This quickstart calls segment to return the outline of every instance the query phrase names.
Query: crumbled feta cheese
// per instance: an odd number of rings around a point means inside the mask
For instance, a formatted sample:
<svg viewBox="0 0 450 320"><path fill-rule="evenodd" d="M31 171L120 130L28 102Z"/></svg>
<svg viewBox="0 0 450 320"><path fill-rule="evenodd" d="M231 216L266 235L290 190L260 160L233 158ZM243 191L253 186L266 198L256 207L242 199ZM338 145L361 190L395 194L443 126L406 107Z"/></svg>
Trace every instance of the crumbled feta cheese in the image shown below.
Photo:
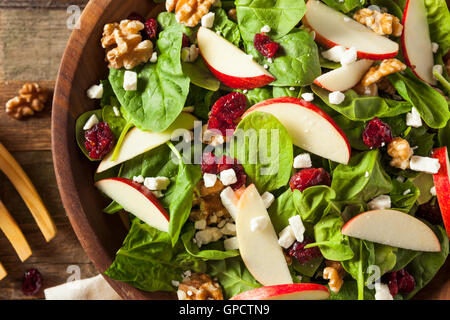
<svg viewBox="0 0 450 320"><path fill-rule="evenodd" d="M433 53L437 53L437 52L439 48L439 44L438 44L434 42L432 42L432 49Z"/></svg>
<svg viewBox="0 0 450 320"><path fill-rule="evenodd" d="M149 61L152 63L156 63L158 59L158 56L156 51L155 50L152 54L152 55Z"/></svg>
<svg viewBox="0 0 450 320"><path fill-rule="evenodd" d="M237 182L237 179L235 171L232 169L228 169L221 172L220 173L220 179L223 184L223 185L228 186Z"/></svg>
<svg viewBox="0 0 450 320"><path fill-rule="evenodd" d="M194 43L190 47L186 47L182 48L181 54L181 58L183 62L195 62L198 57L199 53L199 50Z"/></svg>
<svg viewBox="0 0 450 320"><path fill-rule="evenodd" d="M305 227L304 226L300 216L298 215L297 215L290 217L289 220L288 220L293 232L295 237L297 241L302 242L303 242L304 238Z"/></svg>
<svg viewBox="0 0 450 320"><path fill-rule="evenodd" d="M201 219L201 220L196 221L194 225L195 229L200 230L204 230L206 228L207 224L205 219Z"/></svg>
<svg viewBox="0 0 450 320"><path fill-rule="evenodd" d="M421 117L419 113L415 107L413 107L410 113L407 113L406 118L406 122L407 126L409 126L417 128L422 126L422 122Z"/></svg>
<svg viewBox="0 0 450 320"><path fill-rule="evenodd" d="M271 31L271 30L270 26L266 25L264 25L260 30L260 32L265 33L267 33Z"/></svg>
<svg viewBox="0 0 450 320"><path fill-rule="evenodd" d="M216 34L221 35L221 31L219 29L217 32L216 30Z"/></svg>
<svg viewBox="0 0 450 320"><path fill-rule="evenodd" d="M159 190L155 190L157 191L151 191L153 195L157 198L160 198L164 196L164 194Z"/></svg>
<svg viewBox="0 0 450 320"><path fill-rule="evenodd" d="M177 287L180 285L179 281L173 280L171 282L172 286Z"/></svg>
<svg viewBox="0 0 450 320"><path fill-rule="evenodd" d="M269 63L273 63L273 59L272 58L268 58L267 61Z"/></svg>
<svg viewBox="0 0 450 320"><path fill-rule="evenodd" d="M436 196L437 195L435 186L434 185L431 189L430 187L430 193L432 196Z"/></svg>
<svg viewBox="0 0 450 320"><path fill-rule="evenodd" d="M275 197L274 196L272 193L266 191L261 195L261 199L262 197L266 209L270 207L274 201Z"/></svg>
<svg viewBox="0 0 450 320"><path fill-rule="evenodd" d="M224 227L220 229L220 232L224 235L232 235L232 236L236 235L236 225L233 223L226 223Z"/></svg>
<svg viewBox="0 0 450 320"><path fill-rule="evenodd" d="M129 91L136 91L137 89L137 73L132 71L128 71L127 69L124 74L124 79L123 86L124 90Z"/></svg>
<svg viewBox="0 0 450 320"><path fill-rule="evenodd" d="M411 191L411 189L408 189L404 191L403 194L404 196L409 194Z"/></svg>
<svg viewBox="0 0 450 320"><path fill-rule="evenodd" d="M431 174L435 174L439 171L440 167L440 164L438 159L430 158L431 157L412 156L411 160L410 161L410 168L411 170L423 172Z"/></svg>
<svg viewBox="0 0 450 320"><path fill-rule="evenodd" d="M220 194L220 196L222 204L227 210L230 214L233 219L235 220L237 213L237 209L236 205L238 201L237 197L231 187L226 187Z"/></svg>
<svg viewBox="0 0 450 320"><path fill-rule="evenodd" d="M270 221L271 220L267 217L269 216L260 216L252 219L251 218L250 225L250 230L253 232L257 231L261 231L265 229L268 225Z"/></svg>
<svg viewBox="0 0 450 320"><path fill-rule="evenodd" d="M192 275L192 271L190 270L185 270L187 271L183 272L183 278L186 278L191 276Z"/></svg>
<svg viewBox="0 0 450 320"><path fill-rule="evenodd" d="M405 178L401 176L397 176L396 180L401 183L403 183L405 180Z"/></svg>
<svg viewBox="0 0 450 320"><path fill-rule="evenodd" d="M388 285L377 282L375 284L375 300L393 300L393 297L390 292Z"/></svg>
<svg viewBox="0 0 450 320"><path fill-rule="evenodd" d="M248 91L249 90L245 89L243 91L244 94L248 93Z"/></svg>
<svg viewBox="0 0 450 320"><path fill-rule="evenodd" d="M293 167L297 169L305 168L309 168L313 166L312 165L311 158L309 153L304 153L297 155L294 159L293 163Z"/></svg>
<svg viewBox="0 0 450 320"><path fill-rule="evenodd" d="M311 93L307 92L309 93L302 93L301 95L302 99L308 102L310 102L314 100L314 95L315 94Z"/></svg>
<svg viewBox="0 0 450 320"><path fill-rule="evenodd" d="M144 185L150 190L155 191L162 190L166 190L168 186L170 183L170 179L166 177L146 177L144 181Z"/></svg>
<svg viewBox="0 0 450 320"><path fill-rule="evenodd" d="M370 174L367 170L365 173L365 177L367 178L371 175Z"/></svg>
<svg viewBox="0 0 450 320"><path fill-rule="evenodd" d="M213 12L209 12L201 18L201 24L203 27L210 28L212 27L214 23L215 15Z"/></svg>
<svg viewBox="0 0 450 320"><path fill-rule="evenodd" d="M119 117L121 115L119 110L115 105L113 108L113 111L116 117Z"/></svg>
<svg viewBox="0 0 450 320"><path fill-rule="evenodd" d="M329 102L332 104L338 105L342 103L345 99L345 95L342 92L338 91L334 91L334 92L329 93Z"/></svg>
<svg viewBox="0 0 450 320"><path fill-rule="evenodd" d="M83 130L89 130L94 126L99 123L99 120L95 114L93 114L86 122L83 128Z"/></svg>
<svg viewBox="0 0 450 320"><path fill-rule="evenodd" d="M443 74L443 66L441 65L434 65L432 70L434 74L436 72L441 75Z"/></svg>
<svg viewBox="0 0 450 320"><path fill-rule="evenodd" d="M343 46L335 46L328 50L324 51L321 53L324 58L334 62L340 62L342 56L346 50L347 49Z"/></svg>
<svg viewBox="0 0 450 320"><path fill-rule="evenodd" d="M239 245L238 238L236 237L232 237L225 240L224 239L224 244L225 250L237 250L239 249Z"/></svg>
<svg viewBox="0 0 450 320"><path fill-rule="evenodd" d="M377 197L368 202L368 208L371 210L379 210L391 208L391 199L389 195L381 195Z"/></svg>
<svg viewBox="0 0 450 320"><path fill-rule="evenodd" d="M218 240L222 237L222 234L219 229L215 227L211 227L204 230L199 231L195 234L195 238L199 247Z"/></svg>
<svg viewBox="0 0 450 320"><path fill-rule="evenodd" d="M381 10L379 6L375 5L372 5L368 6L368 9L371 10L381 12Z"/></svg>
<svg viewBox="0 0 450 320"><path fill-rule="evenodd" d="M291 226L290 225L286 227L279 233L279 237L278 244L282 247L286 249L290 247L295 241L296 239L293 231Z"/></svg>
<svg viewBox="0 0 450 320"><path fill-rule="evenodd" d="M355 47L351 47L351 48L345 51L342 55L340 61L341 65L348 65L354 63L357 59L357 51Z"/></svg>
<svg viewBox="0 0 450 320"><path fill-rule="evenodd" d="M289 89L290 91L294 91L295 89L295 87L290 87Z"/></svg>
<svg viewBox="0 0 450 320"><path fill-rule="evenodd" d="M266 64L263 65L264 69L268 69L270 67Z"/></svg>
<svg viewBox="0 0 450 320"><path fill-rule="evenodd" d="M143 184L145 179L142 175L138 175L140 176L135 176L133 177L133 181L137 182L138 183Z"/></svg>
<svg viewBox="0 0 450 320"><path fill-rule="evenodd" d="M204 184L206 188L208 188L212 187L216 184L217 178L218 177L214 174L206 173L203 176Z"/></svg>
<svg viewBox="0 0 450 320"><path fill-rule="evenodd" d="M91 99L101 99L103 96L104 89L102 84L98 84L100 85L94 85L90 87L87 91L87 96Z"/></svg>

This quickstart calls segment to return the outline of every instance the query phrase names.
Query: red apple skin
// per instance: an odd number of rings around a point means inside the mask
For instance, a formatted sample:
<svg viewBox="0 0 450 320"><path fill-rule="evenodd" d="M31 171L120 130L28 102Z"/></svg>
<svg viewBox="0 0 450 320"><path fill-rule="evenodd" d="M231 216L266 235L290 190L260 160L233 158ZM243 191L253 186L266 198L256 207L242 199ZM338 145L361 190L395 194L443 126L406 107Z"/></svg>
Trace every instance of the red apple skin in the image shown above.
<svg viewBox="0 0 450 320"><path fill-rule="evenodd" d="M227 86L234 89L240 89L245 90L257 88L265 86L272 82L276 80L276 78L266 75L262 75L254 77L237 77L225 74L220 72L212 67L202 56L205 63L210 70L217 79Z"/></svg>
<svg viewBox="0 0 450 320"><path fill-rule="evenodd" d="M286 103L295 104L308 109L317 113L331 124L335 128L345 141L348 149L349 159L351 155L351 147L347 137L344 132L329 115L322 110L318 107L313 104L302 99L297 98L293 97L277 97L279 98L274 98L263 101L255 105L250 108L243 114L242 118L245 118L245 116L261 107L277 103Z"/></svg>
<svg viewBox="0 0 450 320"><path fill-rule="evenodd" d="M450 237L450 184L449 171L450 169L447 164L448 152L447 147L440 147L442 148L435 149L432 154L432 157L439 160L440 166L439 172L433 175L434 184L436 189L437 197L439 204L443 220L448 236Z"/></svg>
<svg viewBox="0 0 450 320"><path fill-rule="evenodd" d="M115 178L110 178L102 180L100 181L111 180L118 181L126 184L132 187L138 191L146 197L161 213L169 222L169 215L159 202L158 200L149 189L142 184L136 182L132 180L125 178L117 177L113 177Z"/></svg>
<svg viewBox="0 0 450 320"><path fill-rule="evenodd" d="M302 20L302 21L305 26L306 27L315 32L315 41L327 48L331 48L340 45L340 44L335 43L321 35L309 24L305 16L304 16ZM397 56L398 52L398 50L395 52L383 54L375 54L358 51L357 52L357 56L359 59L380 60L388 59Z"/></svg>
<svg viewBox="0 0 450 320"><path fill-rule="evenodd" d="M247 291L237 295L231 298L230 300L264 300L273 297L281 296L297 292L310 291L321 291L325 292L329 294L328 288L322 285L309 283L297 283L295 284L286 284L282 285L266 286Z"/></svg>

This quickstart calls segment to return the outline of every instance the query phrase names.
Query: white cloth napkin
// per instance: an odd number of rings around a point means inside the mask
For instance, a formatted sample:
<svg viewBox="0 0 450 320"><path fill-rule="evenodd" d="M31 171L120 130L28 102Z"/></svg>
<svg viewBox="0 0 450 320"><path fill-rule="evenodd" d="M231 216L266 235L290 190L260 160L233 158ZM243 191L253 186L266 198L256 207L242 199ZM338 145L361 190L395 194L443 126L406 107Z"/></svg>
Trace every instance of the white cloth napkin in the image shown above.
<svg viewBox="0 0 450 320"><path fill-rule="evenodd" d="M116 293L105 279L101 274L94 277L86 279L73 281L54 287L43 290L47 300L121 300L121 297Z"/></svg>

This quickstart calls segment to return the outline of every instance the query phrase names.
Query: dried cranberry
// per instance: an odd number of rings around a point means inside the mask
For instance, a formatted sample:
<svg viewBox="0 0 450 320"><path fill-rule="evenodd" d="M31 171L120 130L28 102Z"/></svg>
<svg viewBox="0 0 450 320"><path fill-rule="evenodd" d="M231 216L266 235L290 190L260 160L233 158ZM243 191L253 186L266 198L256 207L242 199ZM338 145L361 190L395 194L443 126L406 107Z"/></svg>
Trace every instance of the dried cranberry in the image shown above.
<svg viewBox="0 0 450 320"><path fill-rule="evenodd" d="M410 293L414 290L415 286L415 278L404 269L401 270L397 272L397 277L398 289L400 293L402 293L406 294Z"/></svg>
<svg viewBox="0 0 450 320"><path fill-rule="evenodd" d="M318 247L317 246L309 248L305 248L306 245L312 243L313 241L309 239L305 239L303 240L305 241L301 242L296 241L288 250L288 254L293 257L297 259L299 263L303 264L315 258L321 257L322 255Z"/></svg>
<svg viewBox="0 0 450 320"><path fill-rule="evenodd" d="M236 127L236 124L232 123L233 124L230 124L225 121L221 120L216 117L211 115L208 122L208 129L213 130L219 130L222 134L224 136L230 136L233 134Z"/></svg>
<svg viewBox="0 0 450 320"><path fill-rule="evenodd" d="M114 143L114 137L112 132L109 126L106 122L100 122L85 132L85 137L86 141L85 144L86 148L89 153L89 157L93 159L101 159L105 156L112 150Z"/></svg>
<svg viewBox="0 0 450 320"><path fill-rule="evenodd" d="M38 293L42 285L42 276L38 270L34 268L27 270L24 275L22 287L23 294L28 296L37 294Z"/></svg>
<svg viewBox="0 0 450 320"><path fill-rule="evenodd" d="M385 276L387 279L387 284L389 288L390 293L393 297L398 294L399 291L397 279L397 275L396 277L397 272L394 272L390 273Z"/></svg>
<svg viewBox="0 0 450 320"><path fill-rule="evenodd" d="M309 168L305 169L302 169L292 176L290 180L290 184L291 190L297 189L301 191L305 190L307 188L317 185L324 185L331 186L331 178L329 173L322 168Z"/></svg>
<svg viewBox="0 0 450 320"><path fill-rule="evenodd" d="M218 170L218 159L213 153L209 152L205 152L202 156L202 162L201 167L202 173L204 173L217 174Z"/></svg>
<svg viewBox="0 0 450 320"><path fill-rule="evenodd" d="M416 214L417 216L426 220L432 224L436 225L442 223L442 215L441 213L439 204L436 198L433 198L433 199L426 203L419 206Z"/></svg>
<svg viewBox="0 0 450 320"><path fill-rule="evenodd" d="M386 144L390 143L393 139L391 128L386 123L382 122L379 118L376 117L369 121L365 128L363 132L363 140L366 145L370 148L376 148L384 146Z"/></svg>
<svg viewBox="0 0 450 320"><path fill-rule="evenodd" d="M220 159L218 166L218 173L219 173L225 170L232 169L235 171L237 182L231 185L232 190L236 190L240 188L245 185L247 176L246 177L245 171L243 167L237 160L232 158L225 155Z"/></svg>
<svg viewBox="0 0 450 320"><path fill-rule="evenodd" d="M158 31L158 25L157 21L153 18L149 18L145 23L145 30L149 38L149 39L153 39L157 37Z"/></svg>
<svg viewBox="0 0 450 320"><path fill-rule="evenodd" d="M257 33L259 34L255 34L254 41L254 45L255 49L259 51L262 55L268 58L272 58L276 53L279 47L279 43L272 41L270 37L264 33Z"/></svg>
<svg viewBox="0 0 450 320"><path fill-rule="evenodd" d="M143 23L145 23L145 18L141 15L139 13L133 12L131 13L130 14L127 19L130 20L135 20L139 21Z"/></svg>
<svg viewBox="0 0 450 320"><path fill-rule="evenodd" d="M182 41L182 48L187 47L189 47L190 43L190 41L189 37L185 34L183 34Z"/></svg>
<svg viewBox="0 0 450 320"><path fill-rule="evenodd" d="M245 111L247 104L246 96L239 92L232 92L218 99L212 107L211 111L211 115L214 116L220 120L227 122L229 124L233 124Z"/></svg>

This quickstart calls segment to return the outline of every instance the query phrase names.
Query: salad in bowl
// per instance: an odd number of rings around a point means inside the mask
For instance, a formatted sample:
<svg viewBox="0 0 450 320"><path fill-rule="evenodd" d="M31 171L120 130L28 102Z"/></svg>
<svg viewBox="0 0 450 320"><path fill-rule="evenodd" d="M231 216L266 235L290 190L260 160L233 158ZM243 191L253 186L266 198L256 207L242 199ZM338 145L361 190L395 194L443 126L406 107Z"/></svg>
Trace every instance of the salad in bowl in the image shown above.
<svg viewBox="0 0 450 320"><path fill-rule="evenodd" d="M175 291L180 300L263 299L356 299L377 300L410 299L433 279L448 257L450 228L450 167L447 149L450 141L449 81L450 15L445 0L235 0L166 0L158 14L133 13L104 26L101 42L109 69L108 77L87 89L87 97L97 100L98 109L86 112L77 119L75 136L81 152L97 166L93 184L112 202L100 214L119 214L130 231L105 275L145 291Z"/></svg>

